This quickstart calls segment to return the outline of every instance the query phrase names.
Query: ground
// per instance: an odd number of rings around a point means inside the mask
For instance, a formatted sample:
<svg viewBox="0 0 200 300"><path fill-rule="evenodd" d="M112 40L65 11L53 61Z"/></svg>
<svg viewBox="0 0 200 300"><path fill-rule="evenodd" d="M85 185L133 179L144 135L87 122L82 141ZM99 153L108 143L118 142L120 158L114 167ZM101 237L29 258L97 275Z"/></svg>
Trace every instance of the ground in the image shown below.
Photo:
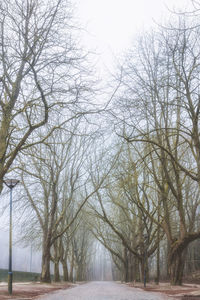
<svg viewBox="0 0 200 300"><path fill-rule="evenodd" d="M53 292L57 290L63 290L68 289L79 286L80 283L75 284L69 283L54 283L50 284L34 283L13 283L13 295L9 297L7 290L7 283L0 283L0 300L11 299L22 300L34 299L38 298L38 296L50 293L49 296ZM158 286L153 283L147 283L146 288L144 288L143 284L139 283L127 283L122 285L125 287L126 286L143 290L151 294L151 292L162 293L164 298L164 294L168 296L172 299L189 300L195 299L196 300L200 300L200 284L183 284L183 286L170 286L169 283L160 283Z"/></svg>
<svg viewBox="0 0 200 300"><path fill-rule="evenodd" d="M45 294L56 290L72 288L73 286L77 286L77 285L69 283L59 283L45 284L41 283L37 282L39 283L13 283L13 293L11 297L8 293L8 290L7 283L0 283L0 300L11 299L34 299L36 296Z"/></svg>
<svg viewBox="0 0 200 300"><path fill-rule="evenodd" d="M147 283L146 288L143 287L145 286L141 283L127 283L127 285L138 288L142 288L143 290L148 291L159 292L173 297L179 299L189 300L191 299L200 300L200 284L198 284L186 283L181 286L172 286L168 283L161 283L158 285L152 282L153 283Z"/></svg>

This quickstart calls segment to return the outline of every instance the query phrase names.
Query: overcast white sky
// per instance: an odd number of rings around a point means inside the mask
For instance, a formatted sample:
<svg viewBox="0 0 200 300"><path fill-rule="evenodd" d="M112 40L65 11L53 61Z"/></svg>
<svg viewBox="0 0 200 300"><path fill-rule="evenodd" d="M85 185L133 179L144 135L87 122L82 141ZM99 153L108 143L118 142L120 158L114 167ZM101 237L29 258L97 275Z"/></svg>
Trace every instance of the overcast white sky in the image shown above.
<svg viewBox="0 0 200 300"><path fill-rule="evenodd" d="M133 41L134 35L143 30L155 25L155 21L160 22L166 18L170 14L167 8L171 9L179 7L183 9L186 5L192 1L189 0L75 0L77 7L75 14L82 26L89 32L84 34L84 44L89 48L96 49L100 55L101 62L109 66L112 59L112 54L118 54L129 47Z"/></svg>

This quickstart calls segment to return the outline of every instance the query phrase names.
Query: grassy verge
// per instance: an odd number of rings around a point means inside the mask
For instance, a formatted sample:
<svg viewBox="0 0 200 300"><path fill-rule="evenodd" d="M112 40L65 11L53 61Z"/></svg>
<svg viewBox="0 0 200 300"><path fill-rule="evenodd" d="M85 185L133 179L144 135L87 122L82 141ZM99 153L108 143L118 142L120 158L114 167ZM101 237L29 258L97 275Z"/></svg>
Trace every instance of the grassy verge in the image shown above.
<svg viewBox="0 0 200 300"><path fill-rule="evenodd" d="M40 278L40 273L25 272L19 271L13 271L13 282L23 282L34 281L38 281ZM8 275L8 270L4 269L0 269L0 282L2 282L7 281Z"/></svg>

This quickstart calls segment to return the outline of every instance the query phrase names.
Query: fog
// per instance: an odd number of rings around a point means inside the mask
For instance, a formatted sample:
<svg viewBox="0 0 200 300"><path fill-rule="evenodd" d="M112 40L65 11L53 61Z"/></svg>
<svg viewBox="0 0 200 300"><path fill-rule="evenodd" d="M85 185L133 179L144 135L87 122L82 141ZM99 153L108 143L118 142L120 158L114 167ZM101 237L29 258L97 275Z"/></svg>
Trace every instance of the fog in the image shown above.
<svg viewBox="0 0 200 300"><path fill-rule="evenodd" d="M16 242L15 234L13 231L13 245L12 249L13 255L12 254L13 260L13 270L29 272L40 272L41 270L41 255L40 251L38 251L34 250L31 246L24 248L25 247L20 247ZM4 269L8 269L9 245L9 234L8 230L6 230L0 229L0 241L1 249L0 264L0 268Z"/></svg>
<svg viewBox="0 0 200 300"><path fill-rule="evenodd" d="M36 250L34 243L28 242L26 240L26 247L20 239L21 238L20 233L22 229L23 233L23 227L21 228L21 222L24 217L23 213L19 218L19 212L17 209L17 203L15 200L18 196L20 192L21 187L20 186L13 191L13 217L12 236L13 240L12 247L12 262L13 270L18 271L30 272L34 272L41 273L41 262L42 254L40 250ZM88 280L112 280L112 275L111 260L110 255L106 249L98 242L94 241L92 250L91 251L89 259L88 274ZM0 264L0 269L8 269L9 253L9 193L6 191L1 195L2 201L0 224L0 245L1 249ZM53 265L51 265L51 272L53 275ZM60 268L60 272L62 276L62 268Z"/></svg>
<svg viewBox="0 0 200 300"><path fill-rule="evenodd" d="M20 241L19 243L20 237L21 225L20 219L24 218L22 213L19 217L19 212L17 209L18 204L17 203L18 197L20 193L21 188L20 186L13 189L13 216L12 237L13 241L12 246L12 262L13 270L29 272L41 272L41 252L34 249L31 244L26 247L22 245L20 247ZM8 269L9 251L9 206L10 194L7 188L5 188L1 196L0 233L0 245L1 249L0 264L0 268L4 269ZM26 228L23 229L26 230Z"/></svg>
<svg viewBox="0 0 200 300"><path fill-rule="evenodd" d="M112 275L111 261L110 256L107 250L98 242L96 243L95 244L95 249L94 254L91 260L90 267L90 280L105 281L109 281L113 280Z"/></svg>

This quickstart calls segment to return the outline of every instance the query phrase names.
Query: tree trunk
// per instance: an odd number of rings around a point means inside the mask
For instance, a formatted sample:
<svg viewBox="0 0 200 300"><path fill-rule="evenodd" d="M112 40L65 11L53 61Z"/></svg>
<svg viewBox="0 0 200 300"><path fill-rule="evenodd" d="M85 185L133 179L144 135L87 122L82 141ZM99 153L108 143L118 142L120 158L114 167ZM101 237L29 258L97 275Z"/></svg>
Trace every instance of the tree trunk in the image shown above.
<svg viewBox="0 0 200 300"><path fill-rule="evenodd" d="M134 261L135 259L132 253L129 252L129 282L130 282L134 281L135 277L134 270Z"/></svg>
<svg viewBox="0 0 200 300"><path fill-rule="evenodd" d="M160 279L160 227L158 224L157 239L157 243L158 247L157 245L156 261L157 272L155 280L155 282L158 286ZM160 203L159 201L158 208L158 223L160 223Z"/></svg>
<svg viewBox="0 0 200 300"><path fill-rule="evenodd" d="M74 264L74 254L72 251L72 255L70 269L70 274L69 278L70 282L73 282L73 278Z"/></svg>
<svg viewBox="0 0 200 300"><path fill-rule="evenodd" d="M79 281L83 281L83 279L84 275L83 277L84 271L84 264L80 262L79 263L77 267L77 273L76 280ZM103 278L101 278L102 280L106 279L104 277L104 268L102 268L102 273L103 277L102 275Z"/></svg>
<svg viewBox="0 0 200 300"><path fill-rule="evenodd" d="M128 256L128 255L126 246L125 248L124 246L124 282L128 282L129 272Z"/></svg>
<svg viewBox="0 0 200 300"><path fill-rule="evenodd" d="M134 271L134 280L139 282L140 280L140 263L138 257L135 257L134 262L134 267L133 265Z"/></svg>
<svg viewBox="0 0 200 300"><path fill-rule="evenodd" d="M81 267L79 264L76 269L76 281L81 281Z"/></svg>
<svg viewBox="0 0 200 300"><path fill-rule="evenodd" d="M60 278L59 267L59 261L55 261L57 262L54 262L54 281L56 282L60 282Z"/></svg>
<svg viewBox="0 0 200 300"><path fill-rule="evenodd" d="M160 244L158 243L157 253L156 258L157 261L156 262L157 272L155 282L158 286L160 279Z"/></svg>
<svg viewBox="0 0 200 300"><path fill-rule="evenodd" d="M66 261L62 261L63 271L63 281L69 281L68 267Z"/></svg>
<svg viewBox="0 0 200 300"><path fill-rule="evenodd" d="M140 259L139 264L139 281L142 282L143 282L144 267L144 265Z"/></svg>
<svg viewBox="0 0 200 300"><path fill-rule="evenodd" d="M143 282L145 286L146 284L149 280L149 274L148 259L147 255L145 253L144 257L142 257L139 261L140 278L140 282Z"/></svg>
<svg viewBox="0 0 200 300"><path fill-rule="evenodd" d="M42 260L42 267L41 278L41 282L51 283L49 282L51 282L50 269L50 248L46 247L45 251L44 249L43 251Z"/></svg>
<svg viewBox="0 0 200 300"><path fill-rule="evenodd" d="M124 264L124 282L128 282L128 264Z"/></svg>
<svg viewBox="0 0 200 300"><path fill-rule="evenodd" d="M171 253L169 254L168 263L169 269L170 281L171 285L182 285L183 272L184 268L184 251L178 251L175 253L171 254Z"/></svg>

